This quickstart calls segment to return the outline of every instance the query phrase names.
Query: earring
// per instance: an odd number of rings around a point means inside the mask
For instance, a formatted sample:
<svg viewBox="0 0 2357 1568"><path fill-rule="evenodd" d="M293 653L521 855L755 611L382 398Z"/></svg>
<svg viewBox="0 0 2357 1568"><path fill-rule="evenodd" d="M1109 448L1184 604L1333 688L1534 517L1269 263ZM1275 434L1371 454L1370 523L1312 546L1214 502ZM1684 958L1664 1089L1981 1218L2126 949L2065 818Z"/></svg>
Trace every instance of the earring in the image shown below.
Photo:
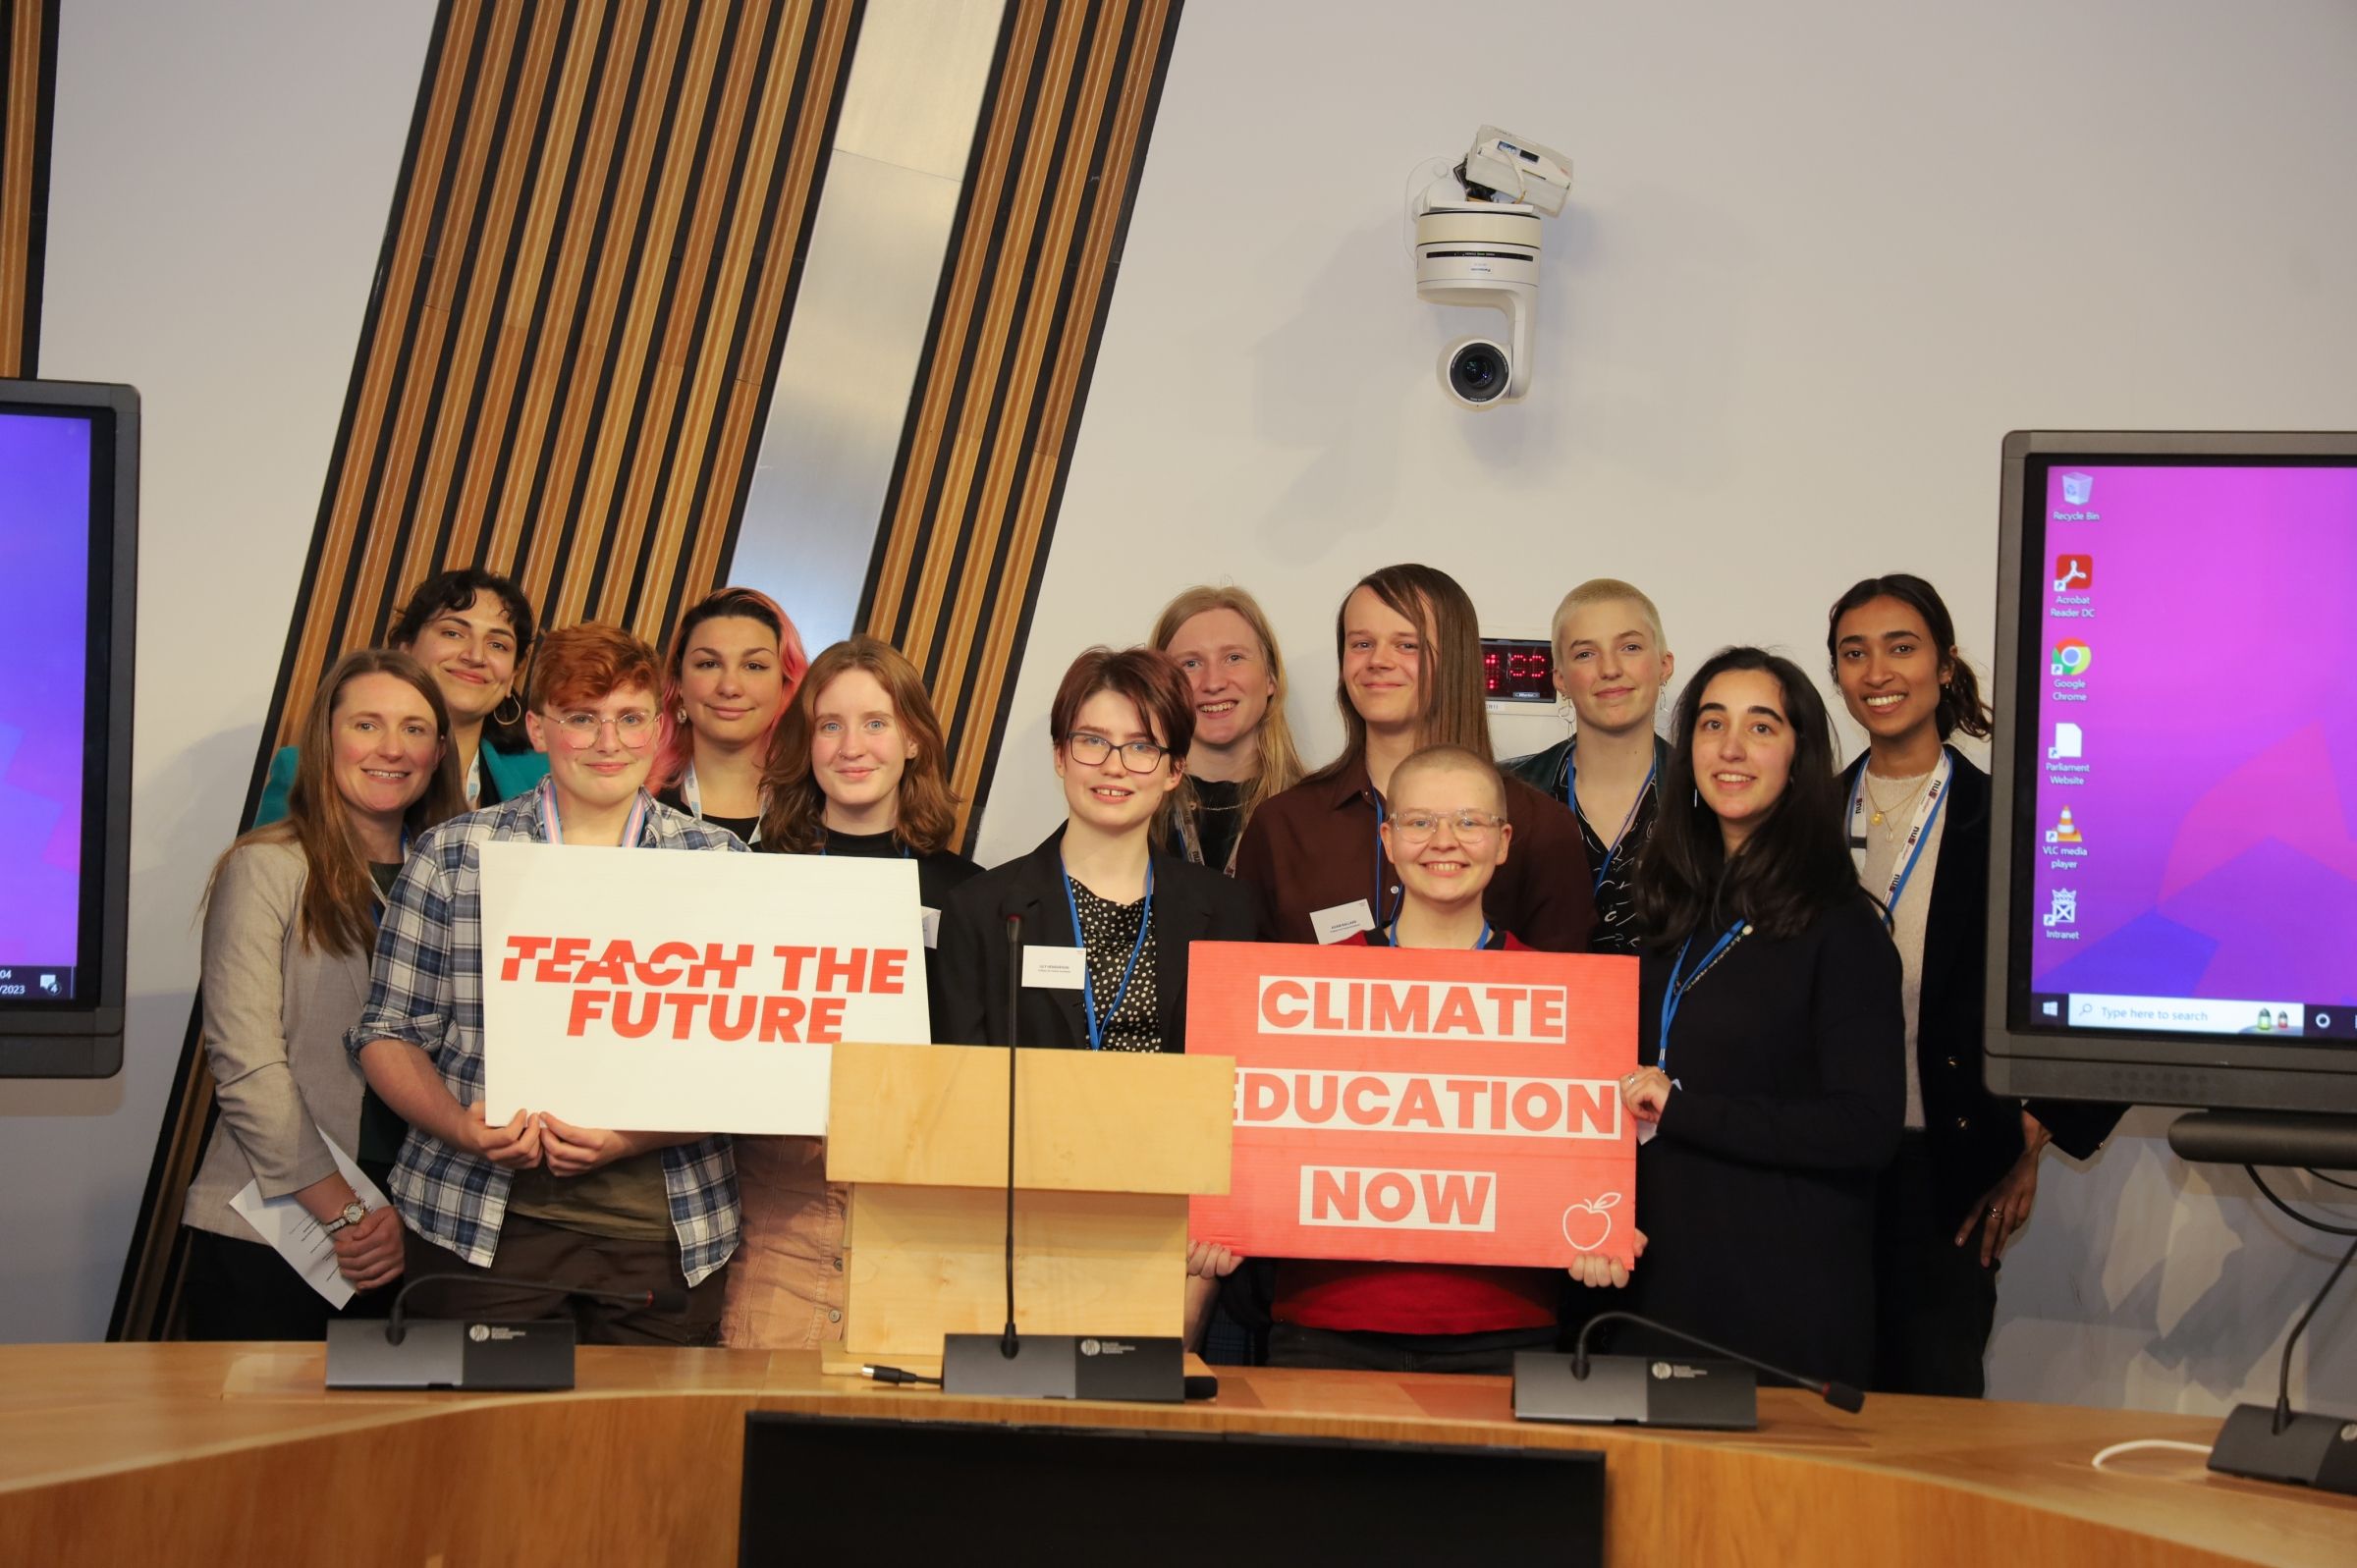
<svg viewBox="0 0 2357 1568"><path fill-rule="evenodd" d="M1698 784L1693 789L1693 797L1692 802L1693 806L1698 808L1700 804Z"/></svg>
<svg viewBox="0 0 2357 1568"><path fill-rule="evenodd" d="M494 709L492 717L495 722L503 726L513 726L521 722L524 711L520 700L512 690L507 697ZM515 703L516 711L513 716L503 716L502 710L510 703Z"/></svg>
<svg viewBox="0 0 2357 1568"><path fill-rule="evenodd" d="M687 711L683 704L676 711L676 722L685 725L688 719Z"/></svg>

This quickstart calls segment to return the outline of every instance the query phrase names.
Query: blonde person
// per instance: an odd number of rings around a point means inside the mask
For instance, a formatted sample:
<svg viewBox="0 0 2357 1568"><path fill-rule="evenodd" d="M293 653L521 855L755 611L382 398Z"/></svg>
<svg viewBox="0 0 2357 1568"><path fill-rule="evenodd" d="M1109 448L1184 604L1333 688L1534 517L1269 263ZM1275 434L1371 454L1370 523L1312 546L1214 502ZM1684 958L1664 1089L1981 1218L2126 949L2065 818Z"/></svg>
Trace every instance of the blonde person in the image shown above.
<svg viewBox="0 0 2357 1568"><path fill-rule="evenodd" d="M1654 823L1667 747L1654 729L1660 700L1675 667L1651 598L1623 580L1598 577L1574 587L1559 605L1553 623L1553 684L1573 711L1576 729L1570 737L1535 754L1504 764L1504 772L1567 804L1578 821L1598 920L1587 944L1591 952L1634 954L1639 946L1633 920L1633 867Z"/></svg>
<svg viewBox="0 0 2357 1568"><path fill-rule="evenodd" d="M861 634L823 650L811 663L778 725L763 781L766 805L756 845L762 852L909 860L915 867L929 931L954 890L981 873L979 867L948 846L956 828L957 798L947 783L944 734L920 675L895 647ZM806 1348L843 1337L846 1304L843 1253L847 1190L825 1180L825 1140L817 1137L740 1137L734 1139L743 1218L738 1260L730 1271L722 1327L723 1343L740 1347Z"/></svg>
<svg viewBox="0 0 2357 1568"><path fill-rule="evenodd" d="M461 809L459 775L440 690L424 669L405 653L365 649L347 655L327 674L304 723L285 817L239 838L216 864L203 909L202 1039L219 1112L183 1209L191 1238L185 1316L191 1337L202 1339L318 1339L336 1311L231 1209L232 1196L256 1181L263 1199L294 1198L326 1228L344 1280L360 1292L342 1312L357 1317L382 1313L403 1268L402 1220L391 1209L368 1210L332 1158L329 1138L381 1178L406 1129L365 1094L363 1077L342 1046L365 1000L383 892L400 870L407 841Z"/></svg>
<svg viewBox="0 0 2357 1568"><path fill-rule="evenodd" d="M1188 860L1233 874L1236 847L1255 808L1299 782L1303 772L1286 714L1287 684L1281 652L1264 613L1250 593L1234 586L1194 586L1170 601L1157 620L1151 640L1186 676L1195 714L1195 730L1186 760L1185 781L1172 795L1167 817L1175 840Z"/></svg>

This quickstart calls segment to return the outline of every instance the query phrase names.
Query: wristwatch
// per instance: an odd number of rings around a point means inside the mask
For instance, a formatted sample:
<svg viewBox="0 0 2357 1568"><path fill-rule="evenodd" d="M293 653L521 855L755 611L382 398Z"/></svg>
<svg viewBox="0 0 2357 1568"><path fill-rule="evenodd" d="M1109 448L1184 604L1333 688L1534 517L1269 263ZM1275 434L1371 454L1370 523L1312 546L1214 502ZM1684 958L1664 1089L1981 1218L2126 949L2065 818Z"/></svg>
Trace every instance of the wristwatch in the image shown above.
<svg viewBox="0 0 2357 1568"><path fill-rule="evenodd" d="M325 1222L322 1227L324 1233L331 1235L345 1228L360 1223L366 1217L369 1211L356 1198L345 1206L337 1217Z"/></svg>

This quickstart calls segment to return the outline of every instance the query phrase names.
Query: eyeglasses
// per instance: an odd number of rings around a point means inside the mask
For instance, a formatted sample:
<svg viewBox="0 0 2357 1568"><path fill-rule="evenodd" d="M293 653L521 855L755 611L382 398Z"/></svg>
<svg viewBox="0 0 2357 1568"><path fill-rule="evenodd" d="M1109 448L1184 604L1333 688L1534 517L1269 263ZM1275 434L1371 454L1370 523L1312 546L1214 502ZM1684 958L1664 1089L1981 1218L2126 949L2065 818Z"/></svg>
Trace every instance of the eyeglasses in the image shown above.
<svg viewBox="0 0 2357 1568"><path fill-rule="evenodd" d="M640 749L651 741L655 728L655 716L649 709L633 709L618 715L602 716L585 711L577 711L552 716L558 733L568 747L577 750L593 747L605 726L613 726L618 743L628 748Z"/></svg>
<svg viewBox="0 0 2357 1568"><path fill-rule="evenodd" d="M1411 811L1394 816L1391 821L1394 831L1403 841L1419 842L1431 838L1444 824L1450 827L1456 840L1469 846L1485 843L1506 820L1492 814L1469 810L1451 813Z"/></svg>
<svg viewBox="0 0 2357 1568"><path fill-rule="evenodd" d="M1158 769L1169 749L1148 740L1138 740L1117 745L1107 737L1090 732L1076 731L1068 736L1066 746L1071 761L1083 767L1099 767L1118 749L1124 772L1138 775L1151 774Z"/></svg>

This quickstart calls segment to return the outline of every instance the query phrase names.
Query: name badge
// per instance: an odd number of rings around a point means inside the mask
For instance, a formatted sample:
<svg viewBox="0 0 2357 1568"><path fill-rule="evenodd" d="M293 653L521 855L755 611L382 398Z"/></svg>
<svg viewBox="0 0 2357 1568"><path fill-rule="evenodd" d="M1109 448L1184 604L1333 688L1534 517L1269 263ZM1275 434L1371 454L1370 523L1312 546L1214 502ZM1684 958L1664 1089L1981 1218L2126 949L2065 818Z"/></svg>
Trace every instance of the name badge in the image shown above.
<svg viewBox="0 0 2357 1568"><path fill-rule="evenodd" d="M1028 946L1023 950L1022 985L1027 988L1044 989L1080 990L1084 989L1085 949L1076 946Z"/></svg>
<svg viewBox="0 0 2357 1568"><path fill-rule="evenodd" d="M923 946L928 949L936 949L938 946L940 911L936 908L921 905L920 910Z"/></svg>
<svg viewBox="0 0 2357 1568"><path fill-rule="evenodd" d="M1345 940L1355 933L1372 932L1375 928L1375 921L1367 899L1360 899L1315 911L1310 915L1316 940L1321 945L1330 945Z"/></svg>

